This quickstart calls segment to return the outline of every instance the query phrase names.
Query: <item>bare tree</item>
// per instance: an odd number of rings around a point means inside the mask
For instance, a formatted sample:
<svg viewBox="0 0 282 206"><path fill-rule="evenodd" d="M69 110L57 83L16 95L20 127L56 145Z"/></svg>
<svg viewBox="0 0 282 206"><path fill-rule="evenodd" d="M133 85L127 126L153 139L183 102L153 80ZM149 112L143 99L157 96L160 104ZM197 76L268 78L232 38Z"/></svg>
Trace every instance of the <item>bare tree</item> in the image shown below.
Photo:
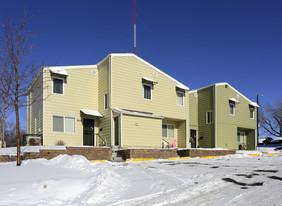
<svg viewBox="0 0 282 206"><path fill-rule="evenodd" d="M10 79L8 74L7 71L8 60L7 57L4 52L1 51L0 62L0 107L1 123L2 143L1 147L4 148L5 144L5 127L6 119L9 115L11 111L12 103L9 98L10 90L11 79Z"/></svg>
<svg viewBox="0 0 282 206"><path fill-rule="evenodd" d="M20 133L19 110L21 107L26 106L25 99L28 93L29 86L37 73L42 64L40 63L35 63L30 59L32 54L37 51L35 46L31 42L37 35L32 31L26 29L27 25L29 21L36 13L32 15L28 15L25 11L25 14L20 17L19 23L14 23L8 16L6 24L0 24L1 33L0 38L0 42L2 49L8 60L6 79L9 78L11 79L9 87L10 89L9 96L10 100L13 104L16 117L17 148L17 166L20 166L21 163L20 158Z"/></svg>
<svg viewBox="0 0 282 206"><path fill-rule="evenodd" d="M282 137L282 97L281 99L277 101L272 105L266 105L265 110L262 111L259 118L260 118L260 126L264 128L267 133L276 137Z"/></svg>

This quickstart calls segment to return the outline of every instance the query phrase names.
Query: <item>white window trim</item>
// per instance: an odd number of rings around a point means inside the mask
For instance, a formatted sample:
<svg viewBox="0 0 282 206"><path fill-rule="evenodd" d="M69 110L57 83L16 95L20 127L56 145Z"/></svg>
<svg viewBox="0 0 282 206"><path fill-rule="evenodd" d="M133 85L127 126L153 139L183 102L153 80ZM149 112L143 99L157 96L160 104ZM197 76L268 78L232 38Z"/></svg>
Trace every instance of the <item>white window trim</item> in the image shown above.
<svg viewBox="0 0 282 206"><path fill-rule="evenodd" d="M255 108L253 108L252 114L253 112L253 117L250 116L250 118L250 119L254 119L255 115ZM251 112L251 107L249 107L249 111ZM250 112L249 114L250 115Z"/></svg>
<svg viewBox="0 0 282 206"><path fill-rule="evenodd" d="M142 85L143 89L143 99L148 101L152 101L153 92L152 91L153 86L149 84L143 83ZM144 90L144 85L149 86L151 89L151 99L146 99L144 96L145 96L144 93L145 95Z"/></svg>
<svg viewBox="0 0 282 206"><path fill-rule="evenodd" d="M174 137L164 137L162 133L162 137L164 138L168 138L175 139L175 125L174 124L170 124L162 123L162 125L167 125L167 135L168 133L168 125L174 126L173 127L173 131Z"/></svg>
<svg viewBox="0 0 282 206"><path fill-rule="evenodd" d="M212 124L213 122L213 110L210 110L206 112L206 124ZM208 113L211 112L212 116L211 118L211 122L208 123Z"/></svg>
<svg viewBox="0 0 282 206"><path fill-rule="evenodd" d="M52 94L59 95L64 95L65 90L64 86L65 82L65 79L60 77L52 77ZM54 79L58 79L63 80L63 93L62 94L56 93L54 93Z"/></svg>
<svg viewBox="0 0 282 206"><path fill-rule="evenodd" d="M51 131L57 133L61 133L72 134L76 134L76 118L75 116L71 116L57 115L53 114L55 115L51 115L52 117L51 116L52 120L52 127ZM53 129L53 118L54 116L61 117L63 117L64 123L64 130L63 132L55 131ZM68 118L74 118L74 133L70 132L65 132L66 128L65 127L66 123L65 125L65 120L66 116Z"/></svg>
<svg viewBox="0 0 282 206"><path fill-rule="evenodd" d="M177 98L177 105L180 106L184 107L184 101L185 103L184 98L185 100L184 96L185 96L184 92L177 91L177 93L179 93L183 95L182 101L182 105L178 104L178 95Z"/></svg>
<svg viewBox="0 0 282 206"><path fill-rule="evenodd" d="M109 93L105 93L107 94L104 94L104 110L108 110L109 106ZM107 97L107 106L106 104L105 105L106 99L106 95ZM107 107L106 109L106 105Z"/></svg>
<svg viewBox="0 0 282 206"><path fill-rule="evenodd" d="M229 104L229 113L231 116L235 116L236 112L236 108L235 103L231 102ZM233 109L234 113L232 115L230 112L230 105L233 105Z"/></svg>

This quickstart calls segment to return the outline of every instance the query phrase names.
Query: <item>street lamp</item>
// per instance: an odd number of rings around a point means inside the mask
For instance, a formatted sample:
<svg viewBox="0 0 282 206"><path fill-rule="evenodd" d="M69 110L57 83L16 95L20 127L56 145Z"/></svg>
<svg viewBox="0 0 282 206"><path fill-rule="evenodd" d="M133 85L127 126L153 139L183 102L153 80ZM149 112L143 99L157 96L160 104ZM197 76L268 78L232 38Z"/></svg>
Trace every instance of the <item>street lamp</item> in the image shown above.
<svg viewBox="0 0 282 206"><path fill-rule="evenodd" d="M257 107L257 145L259 142L259 125L260 127L259 122L259 107ZM259 94L258 96L257 94L257 103L259 106L259 99L260 95L262 98L264 95L263 94Z"/></svg>

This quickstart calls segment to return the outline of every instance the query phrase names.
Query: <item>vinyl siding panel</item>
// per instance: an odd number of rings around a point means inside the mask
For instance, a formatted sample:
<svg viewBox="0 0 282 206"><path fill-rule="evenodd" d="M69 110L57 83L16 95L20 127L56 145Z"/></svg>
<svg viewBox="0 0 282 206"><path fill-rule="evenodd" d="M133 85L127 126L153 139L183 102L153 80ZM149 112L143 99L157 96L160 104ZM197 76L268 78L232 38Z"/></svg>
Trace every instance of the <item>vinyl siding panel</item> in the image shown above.
<svg viewBox="0 0 282 206"><path fill-rule="evenodd" d="M237 132L238 128L241 128L255 130L256 128L256 117L253 119L250 118L249 101L246 99L239 93L229 86L225 87L225 85L216 86L216 102L218 110L217 113L217 137L218 147L229 148L234 149L238 149L237 140ZM236 98L240 103L235 103L235 116L230 115L229 108L229 98ZM254 114L256 115L256 110Z"/></svg>
<svg viewBox="0 0 282 206"><path fill-rule="evenodd" d="M162 123L161 119L150 118L134 116L127 115L123 115L122 120L122 136L123 147L140 147L161 148L161 131Z"/></svg>
<svg viewBox="0 0 282 206"><path fill-rule="evenodd" d="M177 147L180 148L186 148L186 121L181 121L177 123L178 127L178 139L177 144L178 142Z"/></svg>
<svg viewBox="0 0 282 206"><path fill-rule="evenodd" d="M191 127L198 127L198 93L196 92L191 92L193 93L189 93L189 122Z"/></svg>
<svg viewBox="0 0 282 206"><path fill-rule="evenodd" d="M52 94L52 80L51 75L49 70L45 70L45 77L44 82L45 86L44 101L44 145L54 145L58 140L62 140L67 145L83 145L83 115L81 115L80 109L98 110L98 100L97 96L98 92L98 75L93 75L91 70L98 70L94 68L92 69L66 69L68 75L64 82L64 95ZM75 133L52 132L52 116L54 115L67 116L71 117L75 117L75 121L76 129ZM98 132L96 126L95 128L95 132ZM93 116L88 118L94 118ZM52 76L57 76L53 74Z"/></svg>
<svg viewBox="0 0 282 206"><path fill-rule="evenodd" d="M199 139L199 147L207 148L211 148L215 147L215 143L214 132L215 132L214 127L214 118L215 114L214 103L214 86L213 86L198 90L198 111ZM207 124L206 121L206 112L212 110L213 112L213 123L211 124Z"/></svg>
<svg viewBox="0 0 282 206"><path fill-rule="evenodd" d="M41 70L36 78L34 82L34 84L27 98L27 102L29 106L27 108L27 133L32 134L42 134L43 128L43 74L42 70Z"/></svg>
<svg viewBox="0 0 282 206"><path fill-rule="evenodd" d="M110 63L110 59L106 58L103 62L99 64L98 69L99 69L98 86L99 91L98 94L99 101L98 105L100 113L103 115L103 118L101 119L99 135L100 133L101 137L105 139L107 143L107 145L111 145L111 112L109 107L107 110L104 110L104 96L105 94L109 94L109 99L108 101L109 103L111 98L110 93L109 83ZM109 106L110 108L110 104L108 104Z"/></svg>
<svg viewBox="0 0 282 206"><path fill-rule="evenodd" d="M177 106L177 98L176 87L177 83L160 73L134 57L112 57L112 68L113 66L112 75L113 75L112 80L113 97L112 101L113 107L131 110L142 111L148 112L162 116L175 119L180 119L184 120L188 119L188 96L187 91L184 98L184 106ZM152 100L147 100L143 98L143 90L142 77L146 77L154 80L159 83L153 86L152 95ZM158 75L156 76L153 75L154 71Z"/></svg>

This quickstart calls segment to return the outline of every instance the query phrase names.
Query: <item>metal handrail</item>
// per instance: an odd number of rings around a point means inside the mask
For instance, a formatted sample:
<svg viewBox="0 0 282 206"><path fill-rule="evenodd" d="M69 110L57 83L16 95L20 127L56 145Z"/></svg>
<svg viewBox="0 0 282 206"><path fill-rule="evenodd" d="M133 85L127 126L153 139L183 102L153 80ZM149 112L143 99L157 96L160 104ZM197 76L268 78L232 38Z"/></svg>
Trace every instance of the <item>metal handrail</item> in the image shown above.
<svg viewBox="0 0 282 206"><path fill-rule="evenodd" d="M168 148L169 148L169 142L164 139L161 140L166 143ZM165 148L164 145L163 148Z"/></svg>
<svg viewBox="0 0 282 206"><path fill-rule="evenodd" d="M96 137L98 136L100 138L100 140L102 140L102 145L101 146L106 146L106 142L105 139L101 137L98 133L95 133ZM98 141L98 138L96 138L96 141ZM97 146L98 144L96 144ZM96 142L97 143L97 142ZM99 146L100 146L100 145Z"/></svg>

